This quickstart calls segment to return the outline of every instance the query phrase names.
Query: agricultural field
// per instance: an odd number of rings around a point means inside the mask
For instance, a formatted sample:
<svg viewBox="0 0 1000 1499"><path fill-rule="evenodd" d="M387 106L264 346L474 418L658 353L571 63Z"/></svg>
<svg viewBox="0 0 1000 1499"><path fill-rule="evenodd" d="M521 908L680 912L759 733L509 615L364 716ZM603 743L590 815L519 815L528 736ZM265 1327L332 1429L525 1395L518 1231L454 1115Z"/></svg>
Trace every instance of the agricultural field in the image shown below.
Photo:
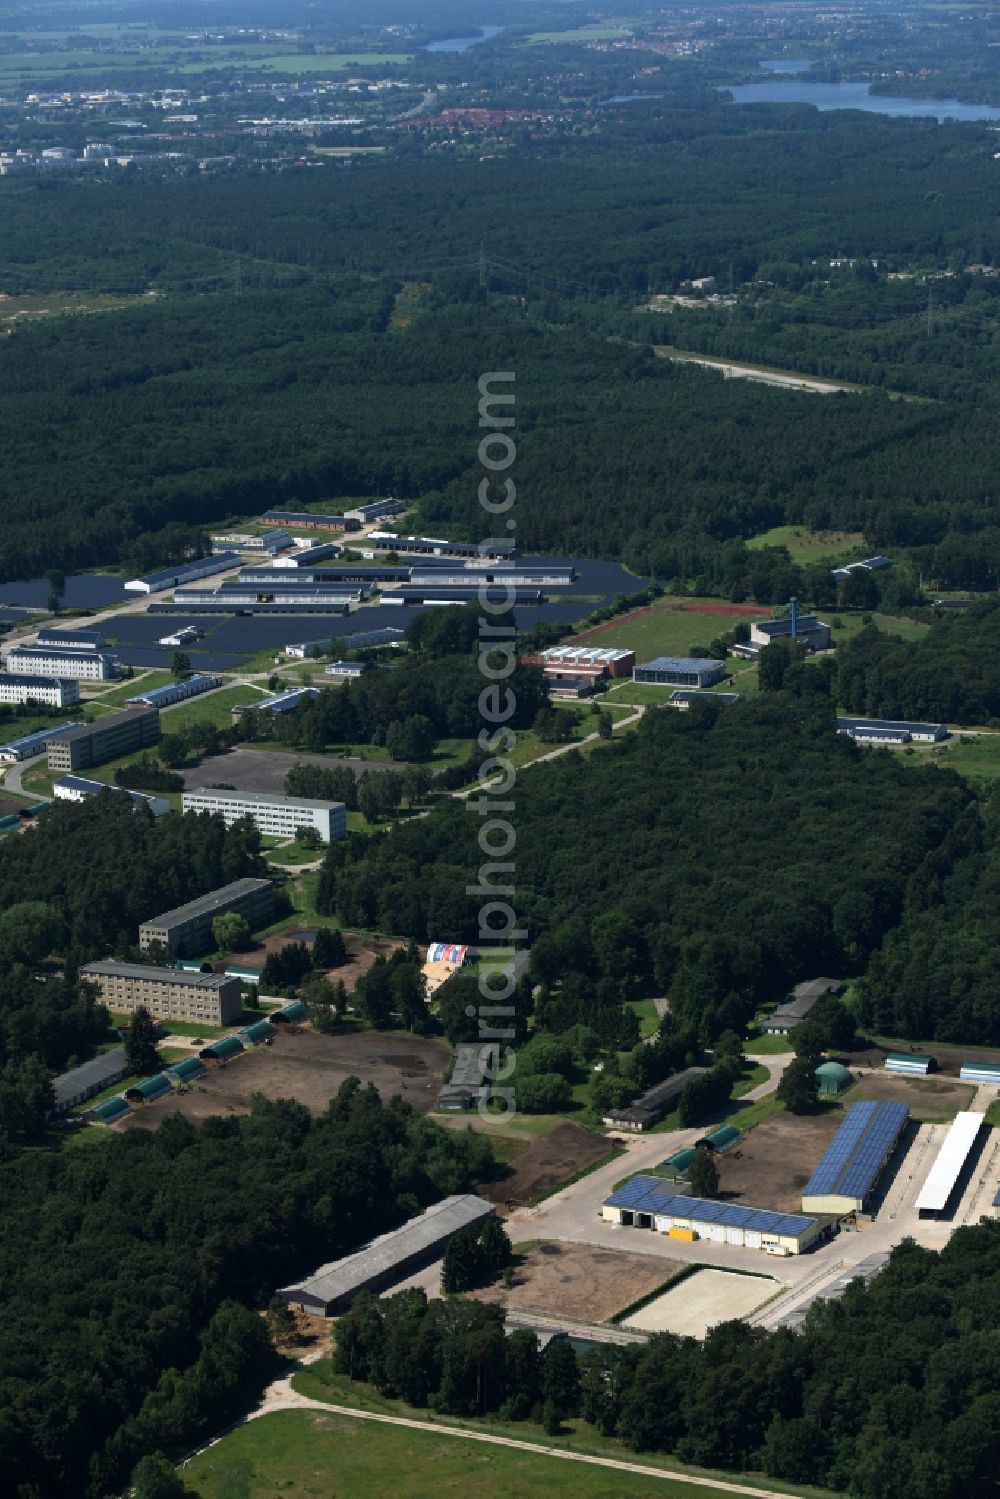
<svg viewBox="0 0 1000 1499"><path fill-rule="evenodd" d="M186 1093L177 1092L148 1105L117 1128L155 1129L170 1114L178 1114L197 1123L212 1115L248 1115L254 1092L270 1098L296 1098L316 1113L321 1113L347 1077L354 1076L375 1084L384 1101L399 1093L419 1113L427 1113L434 1105L449 1053L444 1042L427 1038L371 1031L322 1036L305 1028L294 1033L283 1027L272 1043L242 1055L198 1079Z"/></svg>
<svg viewBox="0 0 1000 1499"><path fill-rule="evenodd" d="M663 1258L575 1243L551 1241L533 1244L523 1250L515 1267L511 1290L496 1285L475 1293L478 1299L502 1305L511 1312L541 1314L554 1318L593 1324L605 1322L627 1307L662 1287L687 1267L680 1261L672 1262Z"/></svg>
<svg viewBox="0 0 1000 1499"><path fill-rule="evenodd" d="M547 1453L500 1447L426 1430L399 1427L315 1408L276 1412L235 1429L182 1468L183 1481L203 1499L270 1499L279 1492L289 1499L378 1499L390 1493L397 1499L465 1499L473 1491L479 1499L611 1499L723 1499L722 1490L693 1486L671 1477L646 1477L560 1459ZM525 1440L521 1427L510 1427L511 1438ZM648 1458L636 1458L644 1467L652 1466Z"/></svg>
<svg viewBox="0 0 1000 1499"><path fill-rule="evenodd" d="M35 45L5 52L0 60L0 85L9 88L38 81L65 81L69 74L75 85L96 78L144 75L171 76L237 69L243 76L254 73L301 75L338 73L350 68L404 64L411 59L407 53L343 52L317 45L306 52L292 46L280 50L272 41L261 47L244 40L231 45L177 45L176 38L161 37L164 45L149 45L148 33L142 37L143 45L127 46L131 39L127 30L106 39L117 44L115 50L99 43L95 27L87 27L86 32L63 37L61 45L42 52ZM52 33L40 33L49 41Z"/></svg>

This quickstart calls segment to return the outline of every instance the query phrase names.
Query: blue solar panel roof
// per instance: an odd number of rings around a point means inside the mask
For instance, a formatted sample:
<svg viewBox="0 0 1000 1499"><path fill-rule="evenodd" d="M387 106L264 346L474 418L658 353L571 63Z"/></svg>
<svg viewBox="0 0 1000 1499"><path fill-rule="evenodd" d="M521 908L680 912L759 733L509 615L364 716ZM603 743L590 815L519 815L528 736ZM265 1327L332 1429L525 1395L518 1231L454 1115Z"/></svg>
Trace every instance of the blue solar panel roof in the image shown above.
<svg viewBox="0 0 1000 1499"><path fill-rule="evenodd" d="M807 1196L834 1194L863 1199L873 1186L882 1164L906 1123L910 1113L907 1106L899 1103L863 1102L851 1106L844 1121L818 1165L802 1195Z"/></svg>
<svg viewBox="0 0 1000 1499"><path fill-rule="evenodd" d="M804 1215L791 1214L678 1195L670 1190L670 1184L659 1178L648 1176L637 1176L626 1183L606 1200L606 1205L652 1214L657 1214L772 1233L797 1236L809 1228L815 1220Z"/></svg>

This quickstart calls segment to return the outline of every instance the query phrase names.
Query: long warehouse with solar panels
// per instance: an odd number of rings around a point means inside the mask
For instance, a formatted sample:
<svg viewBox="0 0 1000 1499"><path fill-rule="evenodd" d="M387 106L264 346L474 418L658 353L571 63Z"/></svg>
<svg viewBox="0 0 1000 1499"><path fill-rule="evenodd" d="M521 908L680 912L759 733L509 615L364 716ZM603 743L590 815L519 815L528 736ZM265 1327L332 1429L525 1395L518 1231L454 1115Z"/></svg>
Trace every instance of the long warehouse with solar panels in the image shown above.
<svg viewBox="0 0 1000 1499"><path fill-rule="evenodd" d="M958 1113L940 1149L916 1201L918 1218L941 1218L947 1216L968 1163L974 1158L976 1147L986 1122L985 1115L968 1111Z"/></svg>
<svg viewBox="0 0 1000 1499"><path fill-rule="evenodd" d="M879 1180L908 1124L909 1110L905 1104L891 1102L859 1102L851 1107L802 1194L802 1212L817 1212L841 1215L866 1210Z"/></svg>
<svg viewBox="0 0 1000 1499"><path fill-rule="evenodd" d="M760 1250L780 1256L800 1254L825 1237L830 1224L805 1215L791 1214L676 1194L674 1184L657 1177L641 1175L632 1178L605 1200L602 1206L603 1220L617 1225L651 1229L681 1241L692 1242L698 1240Z"/></svg>

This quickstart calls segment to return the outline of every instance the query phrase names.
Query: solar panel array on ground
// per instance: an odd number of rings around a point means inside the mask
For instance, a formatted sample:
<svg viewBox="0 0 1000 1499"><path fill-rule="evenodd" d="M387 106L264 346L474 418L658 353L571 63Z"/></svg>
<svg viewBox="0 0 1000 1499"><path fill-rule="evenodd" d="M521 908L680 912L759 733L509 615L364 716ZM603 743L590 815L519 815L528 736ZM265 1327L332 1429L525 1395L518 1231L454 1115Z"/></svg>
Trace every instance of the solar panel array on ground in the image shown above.
<svg viewBox="0 0 1000 1499"><path fill-rule="evenodd" d="M864 1199L874 1184L882 1164L908 1119L909 1111L906 1105L894 1102L864 1102L851 1105L844 1121L803 1191L803 1197L834 1195Z"/></svg>
<svg viewBox="0 0 1000 1499"><path fill-rule="evenodd" d="M796 1236L808 1229L814 1220L804 1215L783 1213L770 1210L678 1195L660 1179L648 1176L637 1176L613 1193L606 1201L606 1205L653 1215L671 1216L699 1222L726 1225L775 1234Z"/></svg>
<svg viewBox="0 0 1000 1499"><path fill-rule="evenodd" d="M81 574L67 577L62 602L64 607L75 609L102 607L126 598L123 575ZM43 577L0 584L0 603L45 609L52 585Z"/></svg>

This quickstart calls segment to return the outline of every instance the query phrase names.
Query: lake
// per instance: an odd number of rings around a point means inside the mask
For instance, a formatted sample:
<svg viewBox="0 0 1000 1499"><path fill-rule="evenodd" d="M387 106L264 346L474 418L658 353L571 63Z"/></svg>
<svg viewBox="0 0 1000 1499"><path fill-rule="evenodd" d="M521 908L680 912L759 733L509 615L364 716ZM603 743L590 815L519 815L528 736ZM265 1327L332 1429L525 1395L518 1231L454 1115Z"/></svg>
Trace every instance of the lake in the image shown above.
<svg viewBox="0 0 1000 1499"><path fill-rule="evenodd" d="M455 37L435 41L427 45L426 50L431 53L457 53L466 51L473 46L489 40L500 33L504 28L500 26L482 26L477 34L471 36Z"/></svg>
<svg viewBox="0 0 1000 1499"><path fill-rule="evenodd" d="M968 104L952 99L918 99L872 95L864 82L820 82L790 77L786 80L731 86L728 91L736 103L791 103L810 104L820 110L853 109L892 117L931 118L941 122L950 119L965 122L1000 120L1000 109L985 105ZM779 59L760 64L772 71L787 74L810 65L808 61Z"/></svg>

